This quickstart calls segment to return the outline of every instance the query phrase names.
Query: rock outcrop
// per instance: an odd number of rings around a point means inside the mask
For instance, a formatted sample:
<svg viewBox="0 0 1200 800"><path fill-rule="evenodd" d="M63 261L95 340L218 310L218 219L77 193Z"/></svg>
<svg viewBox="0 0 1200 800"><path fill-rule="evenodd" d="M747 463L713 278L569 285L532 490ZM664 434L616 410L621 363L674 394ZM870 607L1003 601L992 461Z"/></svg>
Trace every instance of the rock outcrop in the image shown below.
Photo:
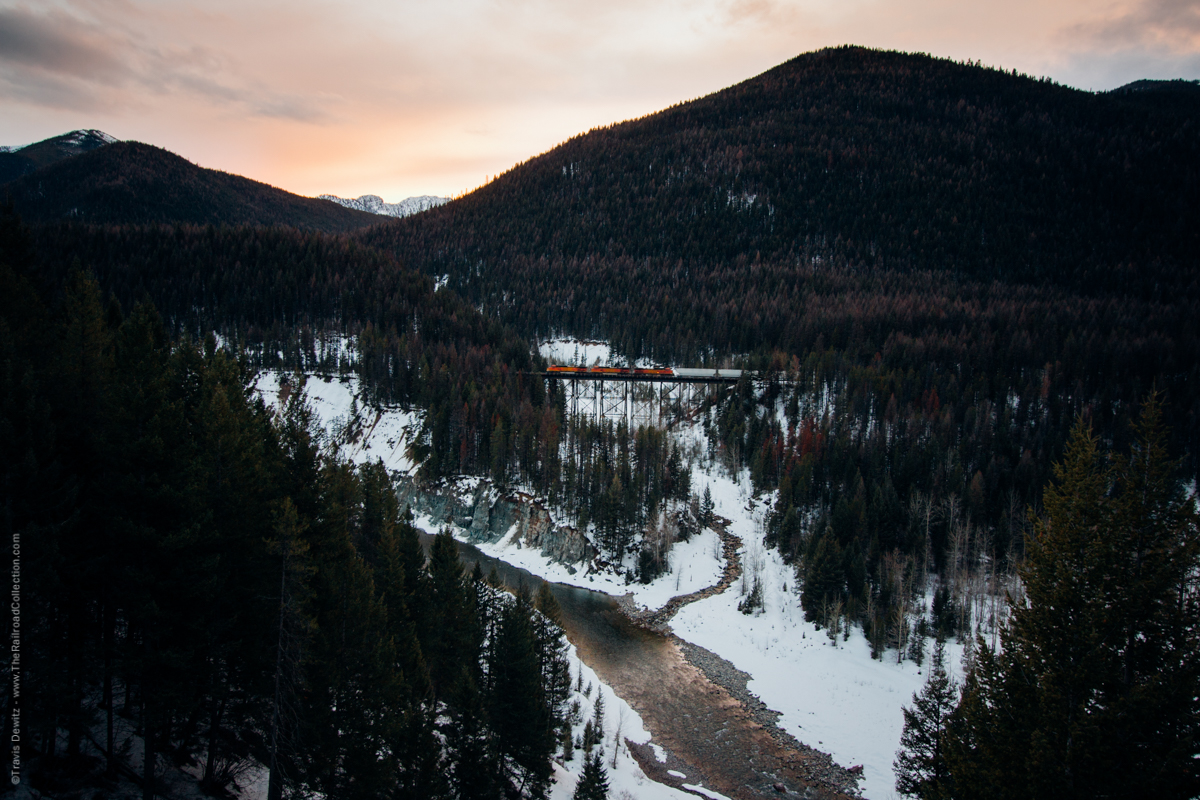
<svg viewBox="0 0 1200 800"><path fill-rule="evenodd" d="M466 540L472 543L493 543L507 538L513 546L537 549L543 556L567 566L571 570L591 567L599 554L590 541L575 528L554 523L549 512L531 496L520 492L510 493L498 491L489 481L474 477L445 480L430 484L421 484L408 477L401 477L397 491L401 507L411 509L415 515L427 517L435 526L449 525L459 529Z"/></svg>

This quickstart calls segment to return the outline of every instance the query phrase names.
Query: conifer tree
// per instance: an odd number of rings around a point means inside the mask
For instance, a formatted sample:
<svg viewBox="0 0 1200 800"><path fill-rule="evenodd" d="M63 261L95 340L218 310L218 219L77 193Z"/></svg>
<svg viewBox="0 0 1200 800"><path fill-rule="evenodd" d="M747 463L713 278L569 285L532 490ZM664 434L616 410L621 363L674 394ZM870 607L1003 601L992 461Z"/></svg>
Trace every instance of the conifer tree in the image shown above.
<svg viewBox="0 0 1200 800"><path fill-rule="evenodd" d="M501 614L494 659L490 666L494 681L490 701L489 718L496 735L498 751L517 786L524 785L536 796L544 794L551 775L549 758L555 745L550 708L539 665L537 641L532 619L533 609L527 589L521 586L514 601L507 604Z"/></svg>
<svg viewBox="0 0 1200 800"><path fill-rule="evenodd" d="M602 754L598 752L585 758L584 767L575 791L573 795L573 800L607 800L609 787L607 772L602 762Z"/></svg>
<svg viewBox="0 0 1200 800"><path fill-rule="evenodd" d="M712 525L715 505L711 493L711 488L706 484L700 506L700 521L702 526L706 527Z"/></svg>
<svg viewBox="0 0 1200 800"><path fill-rule="evenodd" d="M448 762L448 779L452 795L463 800L485 800L500 796L500 773L495 736L487 725L487 716L484 700L470 671L464 669L455 684L454 694L450 702L452 722L445 731Z"/></svg>
<svg viewBox="0 0 1200 800"><path fill-rule="evenodd" d="M901 748L894 763L897 791L904 795L931 800L951 797L951 787L944 749L945 730L957 701L957 687L946 673L944 642L937 640L928 677L922 690L914 695L912 708L903 708L904 726L900 741Z"/></svg>
<svg viewBox="0 0 1200 800"><path fill-rule="evenodd" d="M570 693L570 668L566 653L568 645L561 628L561 610L548 582L542 581L534 604L538 613L533 616L541 678L548 707L547 723L552 737L565 716L565 709Z"/></svg>
<svg viewBox="0 0 1200 800"><path fill-rule="evenodd" d="M308 547L302 536L305 526L289 497L284 499L279 509L275 536L269 546L279 562L278 607L267 737L268 800L281 800L285 787L295 779L290 764L296 748L298 727L296 694L301 682L301 663L304 641L311 632L312 621L307 615L307 589L314 570L308 560Z"/></svg>
<svg viewBox="0 0 1200 800"><path fill-rule="evenodd" d="M457 546L448 530L444 529L435 536L430 550L429 569L430 601L428 606L437 615L437 625L427 630L428 639L422 646L435 692L439 698L451 696L463 665L469 665L476 670L479 656L480 634L476 610L472 602L473 592L468 590L464 568L458 554Z"/></svg>
<svg viewBox="0 0 1200 800"><path fill-rule="evenodd" d="M978 640L974 665L967 676L947 750L956 796L1062 798L1107 796L1191 798L1200 787L1194 765L1199 752L1195 723L1200 682L1196 661L1196 610L1187 583L1198 567L1196 514L1171 486L1154 398L1144 408L1133 456L1114 471L1103 465L1095 439L1083 422L1078 422L1045 496L1046 518L1036 520L1021 573L1026 593L1001 632L1002 648L998 654Z"/></svg>

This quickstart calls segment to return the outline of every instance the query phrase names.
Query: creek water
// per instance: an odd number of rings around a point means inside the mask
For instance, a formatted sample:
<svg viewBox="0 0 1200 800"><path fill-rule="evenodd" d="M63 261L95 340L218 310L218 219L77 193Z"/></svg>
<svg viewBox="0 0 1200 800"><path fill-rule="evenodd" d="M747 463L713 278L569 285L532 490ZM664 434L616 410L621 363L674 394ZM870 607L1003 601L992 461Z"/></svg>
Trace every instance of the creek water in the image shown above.
<svg viewBox="0 0 1200 800"><path fill-rule="evenodd" d="M562 611L562 623L569 640L575 645L586 662L594 669L601 671L594 660L607 664L644 662L647 658L659 658L669 642L666 637L634 625L620 610L615 599L608 594L582 588L547 582L532 573L485 554L470 544L457 541L460 556L469 572L478 562L485 576L494 568L505 585L514 589L523 583L535 596L542 583L548 583ZM434 537L421 532L422 544L427 547Z"/></svg>
<svg viewBox="0 0 1200 800"><path fill-rule="evenodd" d="M548 583L562 611L562 626L583 661L640 715L654 742L666 750L669 761L660 765L644 746L632 748L642 768L652 779L679 787L684 783L704 785L737 800L764 800L779 797L779 789L811 798L847 796L817 789L802 778L809 755L783 746L747 714L745 708L727 692L713 684L683 656L677 643L670 637L636 626L622 613L615 599L604 593L556 583ZM478 563L486 576L494 567L504 584L513 588L523 584L536 594L544 580L534 574L487 555L467 543L457 542L460 554L469 571ZM686 782L668 773L668 768L687 775ZM422 542L427 548L433 537L422 532Z"/></svg>

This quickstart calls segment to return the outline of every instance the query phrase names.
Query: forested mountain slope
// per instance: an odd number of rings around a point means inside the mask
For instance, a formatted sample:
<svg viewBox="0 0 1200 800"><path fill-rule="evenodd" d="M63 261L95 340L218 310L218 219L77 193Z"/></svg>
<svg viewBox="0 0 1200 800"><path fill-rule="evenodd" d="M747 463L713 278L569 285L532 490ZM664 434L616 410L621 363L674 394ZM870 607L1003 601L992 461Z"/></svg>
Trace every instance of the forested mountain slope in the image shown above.
<svg viewBox="0 0 1200 800"><path fill-rule="evenodd" d="M481 298L499 290L509 271L545 277L548 293L575 279L580 266L555 266L557 259L617 263L651 258L671 267L681 261L693 281L734 258L783 264L817 249L854 268L945 271L974 279L1033 282L1154 294L1155 283L1175 284L1199 251L1200 235L1191 223L1200 207L1200 141L1194 117L1167 103L1130 102L1146 93L1095 95L1018 75L916 55L841 48L802 55L762 75L707 97L640 119L591 131L511 170L481 190L432 214L375 231L368 238L472 285Z"/></svg>
<svg viewBox="0 0 1200 800"><path fill-rule="evenodd" d="M320 199L302 197L244 177L200 167L166 150L137 142L115 142L107 146L48 164L5 185L3 192L11 198L21 216L30 223L70 220L99 224L186 223L224 225L283 225L332 233L350 231L377 223L380 217Z"/></svg>

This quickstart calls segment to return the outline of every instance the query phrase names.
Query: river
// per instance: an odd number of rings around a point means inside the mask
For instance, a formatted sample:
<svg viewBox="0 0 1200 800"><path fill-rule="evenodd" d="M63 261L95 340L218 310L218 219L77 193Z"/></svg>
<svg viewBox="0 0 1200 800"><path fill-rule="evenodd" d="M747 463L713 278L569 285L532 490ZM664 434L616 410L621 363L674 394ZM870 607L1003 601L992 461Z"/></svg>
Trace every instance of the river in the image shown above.
<svg viewBox="0 0 1200 800"><path fill-rule="evenodd" d="M701 784L737 800L756 800L791 795L813 798L848 796L834 788L839 775L829 773L832 762L824 755L772 733L738 700L685 658L678 639L638 627L623 614L615 599L608 594L550 582L551 589L561 607L563 628L583 661L640 715L654 742L668 753L667 763L658 762L648 747L630 747L646 774L654 780L681 788L683 783ZM458 541L460 555L469 570L478 562L485 575L494 567L504 583L512 588L522 583L536 593L544 581L536 575L489 556L469 544ZM733 669L725 660L703 650L708 670ZM668 768L687 775L683 781L667 773ZM421 534L426 545L433 536Z"/></svg>

